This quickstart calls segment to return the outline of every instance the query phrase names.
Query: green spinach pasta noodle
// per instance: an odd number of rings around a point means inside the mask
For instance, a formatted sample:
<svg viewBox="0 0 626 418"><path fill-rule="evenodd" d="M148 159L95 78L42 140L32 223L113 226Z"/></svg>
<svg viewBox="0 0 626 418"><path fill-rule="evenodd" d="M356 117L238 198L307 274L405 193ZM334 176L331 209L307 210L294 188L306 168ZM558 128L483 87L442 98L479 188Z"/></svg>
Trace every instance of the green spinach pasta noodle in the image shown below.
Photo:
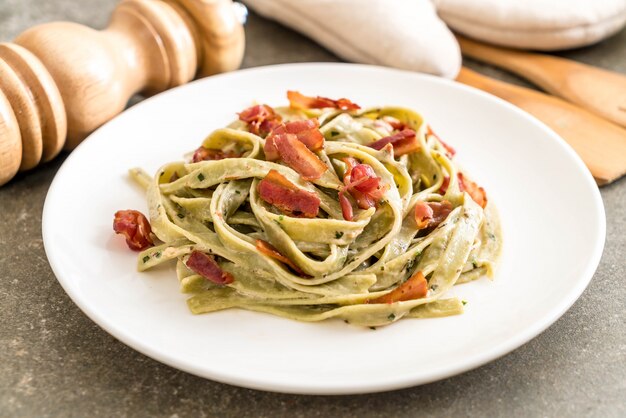
<svg viewBox="0 0 626 418"><path fill-rule="evenodd" d="M453 286L491 275L502 243L497 215L484 190L471 180L453 160L454 150L437 136L419 114L408 108L390 107L362 109L346 99L309 98L290 91L290 106L273 108L266 105L256 105L240 113L238 120L209 134L191 160L165 163L153 178L140 169L130 170L131 176L146 189L151 229L155 243L138 254L138 270L144 271L166 262L175 262L181 291L189 294L188 305L192 313L199 314L234 308L262 312L302 321L320 321L336 317L352 324L374 327L388 324L403 318L439 317L463 313L464 302L448 294ZM194 259L199 252L205 259L199 268ZM311 137L318 143L311 147Z"/></svg>

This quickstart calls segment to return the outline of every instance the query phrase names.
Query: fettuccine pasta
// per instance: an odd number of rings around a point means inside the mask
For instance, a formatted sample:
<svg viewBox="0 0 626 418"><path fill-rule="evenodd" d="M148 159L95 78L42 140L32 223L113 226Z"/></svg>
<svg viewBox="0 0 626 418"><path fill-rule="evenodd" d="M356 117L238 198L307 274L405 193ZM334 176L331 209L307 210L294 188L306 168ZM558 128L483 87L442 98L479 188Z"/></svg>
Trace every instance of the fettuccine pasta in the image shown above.
<svg viewBox="0 0 626 418"><path fill-rule="evenodd" d="M377 327L405 318L439 317L462 313L464 302L448 294L453 286L492 274L502 241L496 213L484 190L468 178L453 161L454 149L440 139L418 113L406 108L390 107L363 109L346 99L334 100L289 92L290 106L274 108L266 105L255 105L241 112L237 121L210 134L189 160L164 164L153 177L138 169L131 170L132 177L147 190L150 225L116 216L116 233L126 229L127 242L142 234L149 244L139 243L138 269L142 272L165 262L175 262L181 292L189 293L188 306L195 315L238 307L302 321L320 321L336 317L352 324Z"/></svg>

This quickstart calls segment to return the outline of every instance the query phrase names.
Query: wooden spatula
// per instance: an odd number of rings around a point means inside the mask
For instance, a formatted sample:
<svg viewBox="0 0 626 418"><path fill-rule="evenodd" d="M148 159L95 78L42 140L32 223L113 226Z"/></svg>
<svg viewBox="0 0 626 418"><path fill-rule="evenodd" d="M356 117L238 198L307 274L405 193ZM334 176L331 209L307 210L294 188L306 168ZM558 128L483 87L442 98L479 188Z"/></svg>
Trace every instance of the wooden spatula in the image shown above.
<svg viewBox="0 0 626 418"><path fill-rule="evenodd" d="M602 69L574 61L549 55L519 51L487 45L457 35L463 55L507 70L527 80L553 95L561 97L626 128L626 75Z"/></svg>
<svg viewBox="0 0 626 418"><path fill-rule="evenodd" d="M551 128L570 144L586 164L599 185L607 184L626 174L626 130L598 116L579 107L553 96L486 77L464 67L458 76L457 81L467 84L495 95L517 106L538 118Z"/></svg>

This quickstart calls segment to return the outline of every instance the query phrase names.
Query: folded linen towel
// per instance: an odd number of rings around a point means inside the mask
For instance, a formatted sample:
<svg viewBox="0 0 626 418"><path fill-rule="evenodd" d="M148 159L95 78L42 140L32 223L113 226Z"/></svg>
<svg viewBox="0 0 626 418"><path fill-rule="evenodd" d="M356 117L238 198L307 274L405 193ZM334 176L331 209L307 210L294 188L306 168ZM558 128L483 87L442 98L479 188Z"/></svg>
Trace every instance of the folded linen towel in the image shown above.
<svg viewBox="0 0 626 418"><path fill-rule="evenodd" d="M308 36L346 60L355 62L388 66L440 75L451 78L455 77L460 69L461 57L458 45L452 33L438 17L430 0L244 0L245 4L263 16L277 21Z"/></svg>
<svg viewBox="0 0 626 418"><path fill-rule="evenodd" d="M626 0L433 0L439 15L452 29L466 35L486 42L510 47L539 50L555 50L586 46L602 40L618 32L626 24Z"/></svg>

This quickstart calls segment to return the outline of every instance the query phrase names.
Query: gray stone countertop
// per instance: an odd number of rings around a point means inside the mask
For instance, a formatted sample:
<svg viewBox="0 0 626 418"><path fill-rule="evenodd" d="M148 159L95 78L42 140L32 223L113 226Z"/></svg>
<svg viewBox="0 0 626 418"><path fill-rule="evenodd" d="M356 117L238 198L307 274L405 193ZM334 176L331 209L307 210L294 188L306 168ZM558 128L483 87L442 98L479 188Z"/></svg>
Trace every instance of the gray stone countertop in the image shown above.
<svg viewBox="0 0 626 418"><path fill-rule="evenodd" d="M437 416L515 417L546 416L625 417L626 411L626 178L601 189L607 217L607 238L603 257L590 285L573 307L551 327L529 343L501 358L475 370L431 384L385 393L350 396L301 396L270 393L229 386L200 378L158 363L119 342L86 317L62 290L48 264L41 239L41 213L46 192L65 155L19 178L0 189L0 372L0 417L93 417L134 416L196 417L205 416L236 417L252 416L265 417L294 416L298 417ZM98 28L104 27L116 0L1 0L0 5L0 40L9 40L25 29L39 23L55 20L77 21ZM315 61L339 61L334 55L292 31L251 14L246 30L248 41L244 67L290 62ZM626 30L596 46L562 53L567 57L626 73ZM493 76L517 83L521 81L496 70L469 62L472 67ZM572 231L571 239L585 239Z"/></svg>

